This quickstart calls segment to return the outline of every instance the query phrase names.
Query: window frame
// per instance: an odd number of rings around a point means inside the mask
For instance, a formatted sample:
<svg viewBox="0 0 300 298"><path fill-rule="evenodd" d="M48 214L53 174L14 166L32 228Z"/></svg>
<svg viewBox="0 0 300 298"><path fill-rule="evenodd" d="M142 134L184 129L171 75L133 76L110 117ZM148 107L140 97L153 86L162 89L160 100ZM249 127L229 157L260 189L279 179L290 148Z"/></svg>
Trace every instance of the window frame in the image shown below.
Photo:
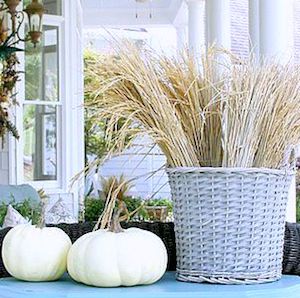
<svg viewBox="0 0 300 298"><path fill-rule="evenodd" d="M64 12L66 11L66 1L63 1L62 6L62 15L44 15L43 20L43 26L52 26L57 28L58 39L58 101L28 100L25 99L25 76L21 74L20 79L16 87L17 91L17 98L19 105L16 109L16 125L20 134L20 139L16 141L10 141L10 148L15 148L16 156L15 163L12 156L10 159L11 165L15 165L15 173L10 173L9 179L11 183L21 184L26 183L31 185L37 189L42 188L48 191L48 193L56 193L65 192L66 187L64 182L66 177L66 135L64 129L67 125L64 115L66 110L66 90L65 86L66 80L66 71L62 71L65 67L65 63L64 63L66 55L65 49L66 42L65 33L66 33ZM49 105L57 107L56 115L57 135L57 175L56 180L48 180L26 181L24 175L24 137L23 128L24 106L29 104L38 105ZM25 63L25 53L18 54L20 60L19 69L24 71Z"/></svg>

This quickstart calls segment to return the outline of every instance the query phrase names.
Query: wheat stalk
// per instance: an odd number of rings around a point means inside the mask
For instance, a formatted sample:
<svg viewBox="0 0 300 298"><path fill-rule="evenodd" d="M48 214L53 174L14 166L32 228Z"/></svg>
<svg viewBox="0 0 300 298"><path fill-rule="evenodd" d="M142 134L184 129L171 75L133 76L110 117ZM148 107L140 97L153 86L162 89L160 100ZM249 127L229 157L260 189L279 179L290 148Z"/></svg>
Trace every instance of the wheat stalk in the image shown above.
<svg viewBox="0 0 300 298"><path fill-rule="evenodd" d="M187 52L178 57L160 56L149 50L140 50L131 44L127 43L118 47L117 55L95 61L90 65L89 70L94 79L87 87L88 92L93 92L93 97L88 106L96 119L107 119L106 137L111 146L111 152L121 152L125 146L125 140L128 135L135 136L147 133L163 152L170 167L192 166L225 167L257 167L280 168L287 148L298 143L300 134L300 76L299 67L291 64L281 65L271 61L265 61L259 66L250 60L242 61L231 54L211 48L203 57L200 69L195 67L193 58ZM218 62L214 58L217 52L229 56L228 65L222 65L223 72L217 75L215 69ZM121 119L127 119L116 135L117 122Z"/></svg>

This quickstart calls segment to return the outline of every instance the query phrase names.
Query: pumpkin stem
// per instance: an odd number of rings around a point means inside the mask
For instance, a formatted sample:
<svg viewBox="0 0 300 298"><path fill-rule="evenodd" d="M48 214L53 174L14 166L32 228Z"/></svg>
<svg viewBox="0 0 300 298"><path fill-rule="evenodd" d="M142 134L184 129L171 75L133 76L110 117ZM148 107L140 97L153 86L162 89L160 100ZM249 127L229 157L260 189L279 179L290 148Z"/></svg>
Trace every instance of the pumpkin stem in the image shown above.
<svg viewBox="0 0 300 298"><path fill-rule="evenodd" d="M119 233L124 231L122 227L121 228L120 219L122 213L126 207L125 203L124 202L120 202L118 207L115 209L109 229L110 232Z"/></svg>

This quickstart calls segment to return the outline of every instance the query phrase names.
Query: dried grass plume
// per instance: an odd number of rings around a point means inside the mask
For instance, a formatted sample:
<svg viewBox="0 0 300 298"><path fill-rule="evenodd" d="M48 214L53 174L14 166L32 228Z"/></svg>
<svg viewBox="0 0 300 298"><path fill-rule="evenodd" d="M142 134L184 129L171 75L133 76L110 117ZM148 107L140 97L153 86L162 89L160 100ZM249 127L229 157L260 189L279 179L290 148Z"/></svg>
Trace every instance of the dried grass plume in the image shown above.
<svg viewBox="0 0 300 298"><path fill-rule="evenodd" d="M299 142L300 132L300 76L299 67L292 64L281 65L268 60L259 65L253 63L251 59L243 62L229 53L221 53L228 56L228 65L222 65L222 71L218 73L218 63L215 59L217 49L209 49L202 57L200 68L195 67L194 59L185 53L177 57L168 57L159 55L150 50L140 50L130 44L118 45L117 55L108 59L95 61L89 68L95 79L87 86L87 90L93 93L93 98L87 107L93 111L93 117L107 120L106 136L110 143L111 152L119 152L124 149L125 140L128 135L138 136L142 134L148 134L164 153L169 167L193 166L204 167L256 167L281 168L287 148ZM125 119L124 124L116 135L115 130L120 119Z"/></svg>

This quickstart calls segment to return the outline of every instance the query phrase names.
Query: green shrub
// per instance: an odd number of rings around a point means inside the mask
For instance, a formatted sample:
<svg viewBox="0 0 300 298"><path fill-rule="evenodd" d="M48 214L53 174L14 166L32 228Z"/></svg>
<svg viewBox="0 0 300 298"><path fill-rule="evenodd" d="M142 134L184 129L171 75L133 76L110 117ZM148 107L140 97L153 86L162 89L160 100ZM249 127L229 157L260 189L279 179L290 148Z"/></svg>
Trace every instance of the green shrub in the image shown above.
<svg viewBox="0 0 300 298"><path fill-rule="evenodd" d="M102 199L98 199L90 197L85 198L85 221L97 221L99 217L102 213L104 209L105 203L106 202ZM124 201L125 202L129 212L133 212L134 211L139 207L141 206L142 202L142 200L138 198L130 197L126 197L125 196ZM139 219L144 217L144 210L141 210L135 217L135 221L137 218Z"/></svg>
<svg viewBox="0 0 300 298"><path fill-rule="evenodd" d="M7 212L7 205L3 203L1 203L0 206L0 227L3 225L4 219Z"/></svg>
<svg viewBox="0 0 300 298"><path fill-rule="evenodd" d="M35 204L29 199L25 199L24 201L20 202L15 202L14 198L12 198L12 199L9 203L9 204L2 202L0 205L0 226L2 226L4 221L5 216L7 212L8 205L10 205L15 209L25 218L32 221L32 224L37 224L38 221L40 217L40 207Z"/></svg>
<svg viewBox="0 0 300 298"><path fill-rule="evenodd" d="M298 194L296 200L296 220L299 224L300 222L300 194Z"/></svg>
<svg viewBox="0 0 300 298"><path fill-rule="evenodd" d="M103 212L105 204L104 200L100 199L90 198L92 197L87 197L85 200L85 221L89 222L92 221L97 221L100 215Z"/></svg>

